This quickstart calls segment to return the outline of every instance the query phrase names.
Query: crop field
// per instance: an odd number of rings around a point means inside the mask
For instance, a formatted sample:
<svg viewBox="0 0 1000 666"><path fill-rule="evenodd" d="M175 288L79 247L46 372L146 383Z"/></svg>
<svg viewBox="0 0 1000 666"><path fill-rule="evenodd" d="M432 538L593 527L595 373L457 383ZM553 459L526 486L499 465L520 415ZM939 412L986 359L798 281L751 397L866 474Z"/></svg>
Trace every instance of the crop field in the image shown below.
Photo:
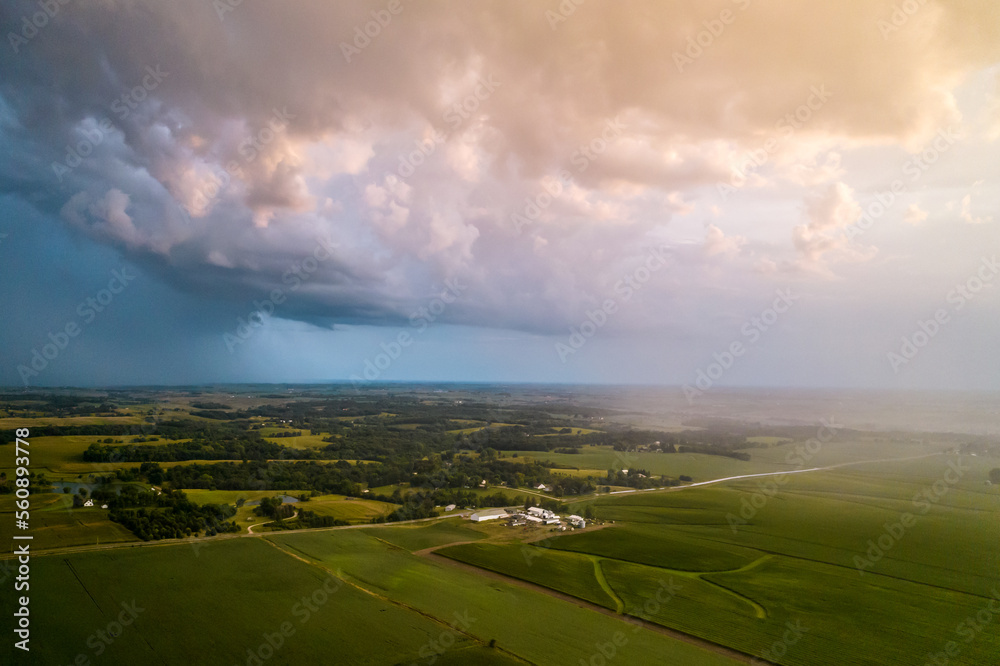
<svg viewBox="0 0 1000 666"><path fill-rule="evenodd" d="M545 561L568 552L600 559L602 574L615 597L634 615L660 581L673 581L679 592L647 619L751 654L762 655L785 637L790 625L802 629L794 645L784 644L782 658L769 657L779 664L922 664L927 654L943 650L948 641L960 641L961 653L951 664L987 664L1000 650L997 632L979 632L966 643L955 631L962 621L979 613L1000 590L1000 549L997 544L996 516L1000 509L1000 493L982 484L990 462L955 456L936 456L890 464L867 464L829 471L734 481L705 487L598 498L593 504L600 519L616 521L599 530L562 534L528 547L538 551L530 566L523 566L522 546L481 544L445 548L441 554L590 600L597 580L578 570L569 581L549 571ZM569 569L565 561L551 559L556 569ZM881 538L886 551L869 550ZM914 518L903 528L900 519L906 513Z"/></svg>
<svg viewBox="0 0 1000 666"><path fill-rule="evenodd" d="M598 559L574 553L556 551L547 552L543 549L525 544L472 543L452 546L437 551L440 555L557 590L613 610L618 608L614 597L603 588L596 572L601 563Z"/></svg>
<svg viewBox="0 0 1000 666"><path fill-rule="evenodd" d="M619 648L616 663L649 663L650 655L655 655L658 662L695 666L728 665L738 663L729 657L632 625L621 619L576 606L538 591L528 589L499 580L484 580L482 576L440 561L418 556L369 536L370 530L366 528L319 533L277 534L266 537L279 546L333 570L338 570L349 580L431 616L447 621L458 614L471 621L469 632L482 641L496 640L497 646L535 664L575 664L582 660L589 664L601 644L611 641L616 632L624 633L625 643Z"/></svg>
<svg viewBox="0 0 1000 666"><path fill-rule="evenodd" d="M457 542L483 539L487 536L484 532L473 527L467 522L457 522L450 520L441 520L429 524L382 527L374 527L366 530L366 534L370 535L409 551L416 551Z"/></svg>
<svg viewBox="0 0 1000 666"><path fill-rule="evenodd" d="M129 530L107 518L107 511L96 507L72 508L72 495L48 493L42 493L31 496L31 513L30 530L33 537L32 548L42 549L101 543L105 544L138 540ZM13 495L0 495L0 519L7 525L14 524L15 499Z"/></svg>
<svg viewBox="0 0 1000 666"><path fill-rule="evenodd" d="M323 570L296 559L258 539L237 539L218 542L203 548L183 545L77 554L69 557L44 557L33 559L32 601L46 612L32 616L38 636L62 636L62 641L32 641L33 664L71 664L79 653L93 660L100 653L100 663L247 663L252 651L268 658L267 663L329 663L334 655L337 663L411 663L420 659L420 649L449 629L447 625L336 580ZM135 621L126 626L112 625L124 608L131 609ZM281 632L283 623L288 623L278 647L267 652L267 637ZM459 635L454 649L482 646ZM96 637L99 630L115 635L109 644ZM203 627L199 633L184 630L190 626ZM314 611L301 602L311 598Z"/></svg>
<svg viewBox="0 0 1000 666"><path fill-rule="evenodd" d="M579 478L593 477L599 479L607 476L607 470L593 469L568 469L552 468L548 471L555 475L558 475Z"/></svg>
<svg viewBox="0 0 1000 666"><path fill-rule="evenodd" d="M604 557L681 571L720 571L736 569L751 563L760 556L759 552L752 549L720 543L675 531L668 531L657 525L634 524L609 526L601 530L557 537L551 540L551 549L599 555Z"/></svg>
<svg viewBox="0 0 1000 666"><path fill-rule="evenodd" d="M582 469L599 469L605 475L608 469L636 468L649 470L653 475L664 475L672 477L687 475L698 481L737 475L787 470L787 465L770 462L742 461L729 457L687 453L628 453L615 451L609 447L586 446L577 454L563 454L534 451L517 451L519 459L550 462Z"/></svg>
<svg viewBox="0 0 1000 666"><path fill-rule="evenodd" d="M766 463L774 463L779 470L828 466L867 460L894 459L938 453L950 447L943 443L928 439L921 441L888 441L870 434L860 433L846 433L842 435L834 434L825 443L814 437L812 441L786 442L762 448L745 449L751 456L753 462Z"/></svg>

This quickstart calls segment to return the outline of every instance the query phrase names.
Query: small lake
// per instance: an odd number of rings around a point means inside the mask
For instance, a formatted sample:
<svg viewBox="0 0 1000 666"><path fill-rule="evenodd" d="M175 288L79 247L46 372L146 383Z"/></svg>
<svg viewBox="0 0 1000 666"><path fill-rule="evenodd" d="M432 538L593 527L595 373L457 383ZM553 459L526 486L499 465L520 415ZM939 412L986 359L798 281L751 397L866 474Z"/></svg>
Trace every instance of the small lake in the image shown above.
<svg viewBox="0 0 1000 666"><path fill-rule="evenodd" d="M287 495L278 495L281 499L283 504L297 503L301 500L295 497ZM260 500L252 500L245 503L246 506L256 506L260 504Z"/></svg>

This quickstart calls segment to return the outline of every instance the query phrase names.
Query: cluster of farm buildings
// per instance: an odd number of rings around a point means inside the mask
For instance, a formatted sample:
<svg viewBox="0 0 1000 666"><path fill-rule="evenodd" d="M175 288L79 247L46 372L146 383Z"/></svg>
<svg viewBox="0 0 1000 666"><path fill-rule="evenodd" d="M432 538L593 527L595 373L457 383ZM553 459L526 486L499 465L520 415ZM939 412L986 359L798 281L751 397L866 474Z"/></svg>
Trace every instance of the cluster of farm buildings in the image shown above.
<svg viewBox="0 0 1000 666"><path fill-rule="evenodd" d="M524 511L512 509L490 509L482 510L472 514L470 518L474 522L482 522L501 519L506 520L509 526L525 526L529 524L563 526L565 522L573 527L580 528L586 527L585 519L577 515L570 515L562 517L548 510L538 507L531 507Z"/></svg>

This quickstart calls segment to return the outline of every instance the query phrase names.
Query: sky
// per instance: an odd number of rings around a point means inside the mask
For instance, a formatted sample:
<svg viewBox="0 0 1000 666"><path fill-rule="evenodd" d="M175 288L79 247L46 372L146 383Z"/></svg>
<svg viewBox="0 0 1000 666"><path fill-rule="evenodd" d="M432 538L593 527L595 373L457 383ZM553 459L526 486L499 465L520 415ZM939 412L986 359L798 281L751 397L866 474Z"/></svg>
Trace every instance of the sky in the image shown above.
<svg viewBox="0 0 1000 666"><path fill-rule="evenodd" d="M1000 264L1000 6L993 0L788 2L714 1L301 2L108 0L62 4L4 0L0 5L0 290L5 312L0 328L0 384L15 386L351 381L357 385L406 380L663 384L677 387L692 402L718 386L761 386L1000 390Z"/></svg>

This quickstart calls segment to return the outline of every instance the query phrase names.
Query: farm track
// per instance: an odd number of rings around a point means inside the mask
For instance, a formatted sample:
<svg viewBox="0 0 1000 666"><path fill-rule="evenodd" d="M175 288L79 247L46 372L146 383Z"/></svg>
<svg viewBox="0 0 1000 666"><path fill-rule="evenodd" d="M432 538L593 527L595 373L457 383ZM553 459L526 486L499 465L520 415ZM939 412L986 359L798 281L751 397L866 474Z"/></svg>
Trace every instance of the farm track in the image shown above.
<svg viewBox="0 0 1000 666"><path fill-rule="evenodd" d="M601 587L612 599L616 605L616 612L621 615L624 610L624 603L611 586L604 574L601 563L602 558L595 556L587 556L592 560L594 568L594 574L597 581Z"/></svg>

